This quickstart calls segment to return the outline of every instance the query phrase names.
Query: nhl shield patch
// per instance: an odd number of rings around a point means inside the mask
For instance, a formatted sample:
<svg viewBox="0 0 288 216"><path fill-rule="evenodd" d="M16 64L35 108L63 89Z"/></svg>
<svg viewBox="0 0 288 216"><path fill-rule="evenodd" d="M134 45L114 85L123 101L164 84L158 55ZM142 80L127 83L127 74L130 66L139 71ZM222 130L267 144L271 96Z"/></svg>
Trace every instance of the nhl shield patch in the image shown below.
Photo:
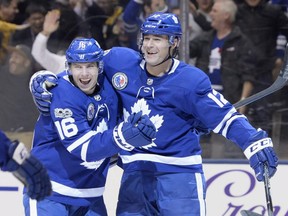
<svg viewBox="0 0 288 216"><path fill-rule="evenodd" d="M125 74L122 72L117 72L117 73L113 75L112 80L112 84L115 89L120 90L124 89L127 85L128 83L128 79L126 75L127 74Z"/></svg>
<svg viewBox="0 0 288 216"><path fill-rule="evenodd" d="M90 121L92 120L95 114L95 108L93 103L91 103L88 105L87 114L87 120Z"/></svg>

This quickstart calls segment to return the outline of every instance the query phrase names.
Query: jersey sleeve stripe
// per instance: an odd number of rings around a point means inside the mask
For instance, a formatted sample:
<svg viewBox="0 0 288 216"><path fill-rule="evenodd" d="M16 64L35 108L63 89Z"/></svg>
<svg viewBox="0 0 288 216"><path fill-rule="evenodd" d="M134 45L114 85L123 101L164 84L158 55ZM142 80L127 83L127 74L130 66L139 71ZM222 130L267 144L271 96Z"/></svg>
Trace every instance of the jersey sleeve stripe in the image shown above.
<svg viewBox="0 0 288 216"><path fill-rule="evenodd" d="M230 119L232 115L236 112L236 109L233 107L224 117L222 120L213 130L214 133L219 133L220 131L226 123L226 121Z"/></svg>
<svg viewBox="0 0 288 216"><path fill-rule="evenodd" d="M84 135L80 138L78 139L69 146L67 148L68 151L71 152L78 147L89 140L89 139L97 133L96 131L90 131Z"/></svg>
<svg viewBox="0 0 288 216"><path fill-rule="evenodd" d="M231 124L235 119L240 118L247 118L243 115L236 115L232 117L227 121L225 126L222 132L220 133L226 138L228 130Z"/></svg>

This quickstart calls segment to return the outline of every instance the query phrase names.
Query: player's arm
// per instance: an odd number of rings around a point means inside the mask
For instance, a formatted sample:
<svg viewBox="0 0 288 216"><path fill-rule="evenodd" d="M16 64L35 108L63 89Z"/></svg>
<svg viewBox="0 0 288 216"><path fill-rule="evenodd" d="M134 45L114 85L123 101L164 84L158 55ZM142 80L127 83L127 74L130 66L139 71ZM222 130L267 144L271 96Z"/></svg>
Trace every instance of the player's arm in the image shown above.
<svg viewBox="0 0 288 216"><path fill-rule="evenodd" d="M0 163L2 171L8 171L13 173L15 177L19 179L20 181L24 183L27 188L27 192L31 199L41 200L50 195L52 190L50 179L45 168L43 166L35 157L30 154L26 148L23 143L16 141L11 142L4 133L0 131L0 142L1 156Z"/></svg>
<svg viewBox="0 0 288 216"><path fill-rule="evenodd" d="M123 150L130 151L137 147L144 146L152 143L156 136L156 128L147 115L142 115L142 112L132 114L128 117L127 121L123 121L113 128L102 132L93 130L91 130L89 125L80 121L77 117L72 116L54 121L56 127L62 143L69 152L84 161L89 162L98 161L114 155Z"/></svg>
<svg viewBox="0 0 288 216"><path fill-rule="evenodd" d="M214 127L213 131L222 135L237 144L243 151L245 155L249 161L251 167L254 169L256 177L258 181L264 181L264 165L267 164L269 172L269 177L272 177L276 172L278 163L278 159L274 150L272 140L268 136L266 132L261 129L257 130L250 124L245 116L238 113L232 105L227 101L224 98L220 93L215 91L208 97L216 103L210 111L215 115L215 119L219 118L217 115L221 117L218 121L218 124ZM222 113L221 110L226 110Z"/></svg>
<svg viewBox="0 0 288 216"><path fill-rule="evenodd" d="M232 141L240 147L249 161L251 167L254 169L257 180L262 181L264 180L264 165L267 164L269 171L269 177L271 177L275 174L278 163L278 159L274 151L272 142L265 131L261 130L257 130L250 124L245 116L237 112L233 105L226 100L223 95L212 89L211 88L208 79L204 77L195 88L196 94L190 96L191 103L190 104L196 114L204 125L211 129L215 133L217 133Z"/></svg>

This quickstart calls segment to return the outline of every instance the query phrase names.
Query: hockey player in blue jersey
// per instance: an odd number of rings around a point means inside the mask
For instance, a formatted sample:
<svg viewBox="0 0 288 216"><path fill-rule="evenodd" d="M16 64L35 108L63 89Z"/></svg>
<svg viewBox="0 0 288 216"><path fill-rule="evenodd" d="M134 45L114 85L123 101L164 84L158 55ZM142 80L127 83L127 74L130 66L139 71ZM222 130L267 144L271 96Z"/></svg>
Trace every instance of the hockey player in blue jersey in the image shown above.
<svg viewBox="0 0 288 216"><path fill-rule="evenodd" d="M19 140L11 141L0 129L0 167L2 171L8 171L13 173L15 177L25 184L27 188L27 195L32 199L41 200L50 195L52 190L50 180L46 170L40 162L33 156L29 152L26 148L24 144L18 141Z"/></svg>
<svg viewBox="0 0 288 216"><path fill-rule="evenodd" d="M33 216L35 211L39 215L60 215L103 216L107 215L103 197L104 189L110 158L121 150L131 151L135 147L151 144L156 134L156 129L146 114L142 116L142 112L135 112L125 119L128 121L119 123L116 127L118 108L118 99L112 86L103 75L103 52L96 40L83 38L73 40L66 52L67 70L59 74L57 88L51 89L53 96L49 115L40 115L35 127L34 138L32 152L43 164L47 169L51 179L53 194L35 205L31 203L28 196L24 194L25 214Z"/></svg>
<svg viewBox="0 0 288 216"><path fill-rule="evenodd" d="M113 85L122 103L124 116L128 116L135 112L141 111L149 116L156 127L157 131L156 139L151 144L120 153L120 165L123 171L117 207L117 216L142 215L153 215L170 216L181 215L202 216L206 215L205 199L206 195L205 179L202 166L201 149L199 141L201 134L211 131L222 135L239 146L249 160L250 166L254 169L257 180L263 181L264 165L267 164L270 178L276 173L278 159L274 151L272 142L265 131L256 129L250 124L245 116L237 112L235 108L219 93L211 88L211 83L203 71L176 59L178 49L182 33L180 22L174 14L166 13L155 13L147 18L141 28L141 34L140 53L127 48L115 47L107 51L103 59L104 63L104 72ZM54 95L48 92L45 80L50 80L56 84L57 80L52 73L39 75L37 79L33 79L31 83L31 89L40 110L45 113L49 108L51 99Z"/></svg>

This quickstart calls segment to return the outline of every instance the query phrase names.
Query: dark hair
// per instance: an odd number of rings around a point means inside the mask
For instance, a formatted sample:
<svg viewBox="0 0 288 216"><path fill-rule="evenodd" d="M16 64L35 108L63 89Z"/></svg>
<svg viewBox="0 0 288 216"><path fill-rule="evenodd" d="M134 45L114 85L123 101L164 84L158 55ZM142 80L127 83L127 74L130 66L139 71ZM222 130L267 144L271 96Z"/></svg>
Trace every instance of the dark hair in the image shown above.
<svg viewBox="0 0 288 216"><path fill-rule="evenodd" d="M12 1L13 0L0 0L0 5L6 6L6 7L10 5Z"/></svg>
<svg viewBox="0 0 288 216"><path fill-rule="evenodd" d="M35 13L40 13L44 15L46 15L47 11L45 7L43 5L35 3L31 3L29 4L28 4L25 10L25 12L28 17Z"/></svg>
<svg viewBox="0 0 288 216"><path fill-rule="evenodd" d="M144 0L143 2L143 6L144 5L151 7L152 1L153 0Z"/></svg>

